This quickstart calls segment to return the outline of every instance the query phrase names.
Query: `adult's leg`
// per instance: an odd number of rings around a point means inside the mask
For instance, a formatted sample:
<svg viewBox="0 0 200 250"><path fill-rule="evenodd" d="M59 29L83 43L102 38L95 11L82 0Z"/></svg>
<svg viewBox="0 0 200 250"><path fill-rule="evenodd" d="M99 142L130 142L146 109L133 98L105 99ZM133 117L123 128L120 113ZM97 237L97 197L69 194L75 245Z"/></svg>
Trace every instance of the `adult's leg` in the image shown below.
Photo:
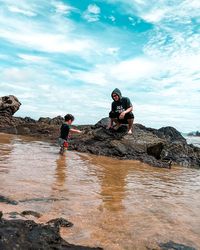
<svg viewBox="0 0 200 250"><path fill-rule="evenodd" d="M116 125L114 126L114 130L118 130L121 125L121 124L117 118L116 119L115 117L114 122Z"/></svg>
<svg viewBox="0 0 200 250"><path fill-rule="evenodd" d="M127 119L128 123L128 134L132 134L133 130L132 132L133 128L133 123L134 119Z"/></svg>
<svg viewBox="0 0 200 250"><path fill-rule="evenodd" d="M110 121L108 126L108 130L109 128L113 128L113 124L115 123L116 124L115 128L120 126L120 124L117 118L118 118L118 114L114 112L111 111L109 114Z"/></svg>
<svg viewBox="0 0 200 250"><path fill-rule="evenodd" d="M134 116L132 112L130 112L126 114L124 118L127 122L128 124L128 134L132 134L133 130L132 132L133 128Z"/></svg>

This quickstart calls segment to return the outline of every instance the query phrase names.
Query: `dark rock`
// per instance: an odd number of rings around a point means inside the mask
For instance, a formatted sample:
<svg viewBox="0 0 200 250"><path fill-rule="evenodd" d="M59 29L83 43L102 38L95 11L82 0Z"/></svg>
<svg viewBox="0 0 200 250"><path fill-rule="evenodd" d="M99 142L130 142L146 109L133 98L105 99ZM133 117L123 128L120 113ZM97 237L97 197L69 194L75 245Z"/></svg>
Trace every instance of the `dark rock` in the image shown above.
<svg viewBox="0 0 200 250"><path fill-rule="evenodd" d="M192 247L182 244L176 243L172 241L170 241L166 243L160 243L159 246L160 246L162 250L196 250L196 248Z"/></svg>
<svg viewBox="0 0 200 250"><path fill-rule="evenodd" d="M33 119L29 117L25 117L24 120L25 123L36 123L36 120Z"/></svg>
<svg viewBox="0 0 200 250"><path fill-rule="evenodd" d="M10 220L0 219L0 249L8 250L12 249L21 250L34 249L47 250L53 249L58 250L71 249L80 250L99 249L103 248L95 248L82 246L78 246L70 244L60 237L59 231L57 227L49 226L51 225L38 224L33 221L29 220Z"/></svg>
<svg viewBox="0 0 200 250"><path fill-rule="evenodd" d="M44 197L40 198L33 198L21 200L19 200L19 202L24 203L28 203L35 202L33 203L38 202L53 202L51 201L56 202L54 201L68 200L68 198L61 198L47 197Z"/></svg>
<svg viewBox="0 0 200 250"><path fill-rule="evenodd" d="M60 117L62 116L58 116L54 118L49 121L49 124L52 125L62 125L63 121L64 123L64 118Z"/></svg>
<svg viewBox="0 0 200 250"><path fill-rule="evenodd" d="M31 215L37 218L41 217L41 214L37 212L29 210L26 210L20 213L22 214L20 215L24 216Z"/></svg>
<svg viewBox="0 0 200 250"><path fill-rule="evenodd" d="M156 159L161 159L161 153L164 147L163 143L161 142L158 143L153 145L147 146L147 154L150 155L154 156Z"/></svg>
<svg viewBox="0 0 200 250"><path fill-rule="evenodd" d="M72 227L73 225L74 224L62 218L56 218L58 219L53 219L47 222L48 225L59 228L60 227Z"/></svg>
<svg viewBox="0 0 200 250"><path fill-rule="evenodd" d="M62 125L63 121L64 123L64 118L60 116L59 116L52 118L52 119L48 117L44 118L44 117L39 118L38 122L41 123L43 123L51 125Z"/></svg>
<svg viewBox="0 0 200 250"><path fill-rule="evenodd" d="M9 204L13 205L17 205L18 203L18 202L10 199L1 195L0 196L0 202Z"/></svg>
<svg viewBox="0 0 200 250"><path fill-rule="evenodd" d="M110 130L106 129L108 122L108 118L104 118L92 127L87 129L84 134L76 138L73 138L70 143L70 148L83 152L86 152L99 155L103 155L115 157L122 159L134 159L139 160L154 166L171 168L172 163L188 167L200 167L200 150L195 147L191 147L177 130L171 127L162 128L158 130L147 128L140 124L134 124L133 135L127 135L127 126L121 126L119 131Z"/></svg>
<svg viewBox="0 0 200 250"><path fill-rule="evenodd" d="M158 130L158 133L160 133L164 135L166 139L170 140L171 142L176 141L181 141L186 143L186 139L182 136L180 132L175 129L176 128L171 127L167 126L169 127L163 127Z"/></svg>
<svg viewBox="0 0 200 250"><path fill-rule="evenodd" d="M44 118L45 117L40 117L38 121L40 123L44 123L49 124L50 120L52 119L48 117Z"/></svg>
<svg viewBox="0 0 200 250"><path fill-rule="evenodd" d="M107 128L109 124L109 117L105 117L107 118L103 118L94 125L94 128L101 128L99 127Z"/></svg>
<svg viewBox="0 0 200 250"><path fill-rule="evenodd" d="M19 108L21 104L18 99L14 96L13 95L9 95L9 96L0 97L0 115L8 116L12 116Z"/></svg>

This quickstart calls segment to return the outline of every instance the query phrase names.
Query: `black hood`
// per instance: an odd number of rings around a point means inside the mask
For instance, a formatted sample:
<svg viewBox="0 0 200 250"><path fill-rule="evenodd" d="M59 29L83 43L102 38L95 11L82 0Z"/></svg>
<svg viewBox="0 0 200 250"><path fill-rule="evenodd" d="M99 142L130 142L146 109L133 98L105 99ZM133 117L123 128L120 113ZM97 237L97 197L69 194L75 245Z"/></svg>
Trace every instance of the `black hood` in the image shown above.
<svg viewBox="0 0 200 250"><path fill-rule="evenodd" d="M117 94L121 100L122 96L121 91L117 88L116 88L112 91L111 96L113 100L114 100L112 96L113 94Z"/></svg>

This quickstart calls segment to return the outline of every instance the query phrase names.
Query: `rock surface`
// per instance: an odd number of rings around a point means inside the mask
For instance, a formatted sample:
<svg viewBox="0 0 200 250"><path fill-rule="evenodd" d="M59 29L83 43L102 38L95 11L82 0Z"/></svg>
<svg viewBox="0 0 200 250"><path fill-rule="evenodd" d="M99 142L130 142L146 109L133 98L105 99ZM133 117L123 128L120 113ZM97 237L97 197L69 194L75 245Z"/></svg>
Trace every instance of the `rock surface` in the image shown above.
<svg viewBox="0 0 200 250"><path fill-rule="evenodd" d="M200 149L192 145L188 145L184 137L174 127L166 127L156 130L157 129L147 128L140 124L135 124L132 136L127 134L127 129L125 126L120 128L118 132L105 129L108 123L108 118L104 118L95 125L85 130L85 135L72 139L70 145L71 148L82 152L87 152L99 155L113 156L122 159L132 159L139 160L154 166L163 167L170 167L172 163L181 165L187 167L193 167L200 168Z"/></svg>
<svg viewBox="0 0 200 250"><path fill-rule="evenodd" d="M36 249L44 250L51 249L60 250L69 249L74 250L78 250L103 249L101 248L89 247L85 246L81 246L70 244L63 239L61 237L59 233L59 226L66 226L64 227L72 226L72 223L60 218L53 221L47 222L47 224L38 224L32 220L23 220L19 219L11 220L7 220L2 218L3 214L0 210L0 249L8 250L13 249L19 250Z"/></svg>
<svg viewBox="0 0 200 250"><path fill-rule="evenodd" d="M130 159L139 160L154 166L171 168L171 164L177 164L188 167L200 168L200 149L191 144L187 144L185 138L174 127L165 127L158 129L148 128L140 124L134 124L134 130L132 135L127 135L127 127L124 125L119 128L118 131L108 130L106 128L108 124L108 118L103 118L93 126L87 125L77 126L85 132L80 135L74 135L72 139L70 139L70 145L69 149L100 155L115 157L122 159ZM41 118L37 121L29 117L22 118L13 116L14 111L18 110L20 103L16 101L17 103L12 110L9 105L1 105L0 112L0 132L34 136L44 139L49 139L55 142L59 135L59 129L64 120L60 115L52 119L50 118ZM11 100L7 97L2 97L0 100L4 100L4 104L5 104L6 100ZM13 100L17 100L17 98L12 96Z"/></svg>
<svg viewBox="0 0 200 250"><path fill-rule="evenodd" d="M12 116L19 108L21 104L18 99L14 96L13 95L9 95L9 96L0 97L0 115L7 116Z"/></svg>

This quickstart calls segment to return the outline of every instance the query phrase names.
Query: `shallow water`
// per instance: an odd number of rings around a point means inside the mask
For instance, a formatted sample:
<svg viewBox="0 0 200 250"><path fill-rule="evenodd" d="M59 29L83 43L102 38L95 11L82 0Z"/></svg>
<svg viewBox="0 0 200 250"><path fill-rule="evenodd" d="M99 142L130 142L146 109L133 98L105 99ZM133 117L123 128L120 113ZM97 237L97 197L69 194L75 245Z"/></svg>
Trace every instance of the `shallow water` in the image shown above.
<svg viewBox="0 0 200 250"><path fill-rule="evenodd" d="M71 228L61 228L61 236L70 243L92 246L100 246L107 250L136 249L159 249L159 243L172 241L200 249L200 170L174 167L170 170L151 167L136 161L122 161L110 158L84 154L68 151L66 156L59 156L57 147L47 142L43 142L32 138L5 134L0 134L0 194L14 200L19 201L19 205L10 205L0 202L0 208L5 214L14 211L32 210L43 214L36 222L45 222L54 218L62 217L70 221L75 225Z"/></svg>

